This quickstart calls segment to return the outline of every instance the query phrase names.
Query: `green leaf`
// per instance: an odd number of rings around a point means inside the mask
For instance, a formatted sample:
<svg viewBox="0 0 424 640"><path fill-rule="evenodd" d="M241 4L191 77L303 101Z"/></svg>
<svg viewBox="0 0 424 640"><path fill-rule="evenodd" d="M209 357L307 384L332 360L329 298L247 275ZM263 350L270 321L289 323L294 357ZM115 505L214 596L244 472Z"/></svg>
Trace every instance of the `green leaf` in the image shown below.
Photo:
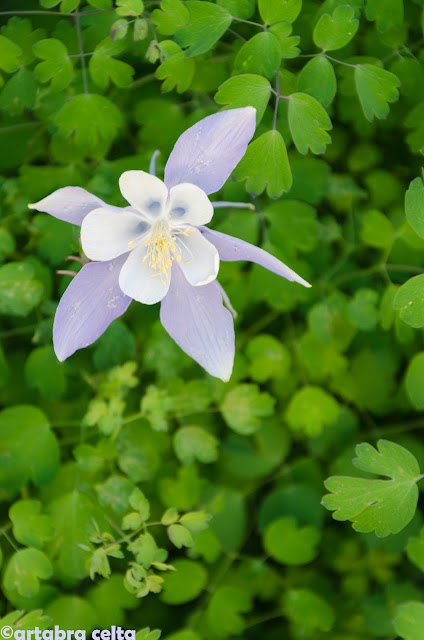
<svg viewBox="0 0 424 640"><path fill-rule="evenodd" d="M244 156L234 171L235 178L239 181L246 180L246 189L253 195L260 195L266 189L269 196L273 198L279 198L283 193L290 190L292 183L292 177L285 144L282 135L276 130L270 130L249 144Z"/></svg>
<svg viewBox="0 0 424 640"><path fill-rule="evenodd" d="M231 14L231 15L239 18L246 19L251 18L255 10L256 0L217 0L217 4L227 9Z"/></svg>
<svg viewBox="0 0 424 640"><path fill-rule="evenodd" d="M324 107L328 107L334 99L337 89L337 81L333 66L329 60L322 56L316 56L304 66L298 77L297 88L300 92L310 95L320 102Z"/></svg>
<svg viewBox="0 0 424 640"><path fill-rule="evenodd" d="M117 86L122 88L128 86L132 81L135 71L132 66L123 61L114 59L112 56L117 55L122 52L122 45L119 41L114 42L108 37L98 45L90 59L89 66L90 75L97 86L102 89L106 89L111 81Z"/></svg>
<svg viewBox="0 0 424 640"><path fill-rule="evenodd" d="M144 9L144 4L142 0L116 0L116 14L119 16L131 16L136 17L142 14Z"/></svg>
<svg viewBox="0 0 424 640"><path fill-rule="evenodd" d="M347 4L336 7L332 15L326 13L321 16L316 25L313 34L313 40L316 46L320 48L324 51L336 50L344 47L355 35L359 27L359 20L356 19L354 9Z"/></svg>
<svg viewBox="0 0 424 640"><path fill-rule="evenodd" d="M311 637L318 632L327 632L331 630L335 621L335 613L333 608L321 597L309 589L291 589L284 595L284 611L289 620L294 624L301 634L307 637ZM307 615L304 614L307 610Z"/></svg>
<svg viewBox="0 0 424 640"><path fill-rule="evenodd" d="M314 98L304 93L294 93L289 96L288 117L290 131L295 145L300 153L304 155L310 150L316 154L324 153L326 149L326 145L331 142L331 136L326 132L332 128L332 123L327 113L321 104Z"/></svg>
<svg viewBox="0 0 424 640"><path fill-rule="evenodd" d="M59 448L56 438L52 432L46 417L38 408L29 406L15 406L4 410L0 414L0 487L12 491L20 490L30 479L37 486L43 486L52 480L57 471L59 464Z"/></svg>
<svg viewBox="0 0 424 640"><path fill-rule="evenodd" d="M397 634L405 640L422 640L422 631L424 627L424 604L420 602L407 602L400 605L394 619L394 626Z"/></svg>
<svg viewBox="0 0 424 640"><path fill-rule="evenodd" d="M135 640L159 640L161 636L162 632L158 629L152 630L148 627L137 632L136 637L135 635Z"/></svg>
<svg viewBox="0 0 424 640"><path fill-rule="evenodd" d="M162 0L160 7L160 10L156 9L152 12L151 19L156 26L159 33L163 35L172 35L181 28L185 26L189 20L190 15L188 9L181 0Z"/></svg>
<svg viewBox="0 0 424 640"><path fill-rule="evenodd" d="M146 569L150 568L155 558L158 548L152 534L146 533L140 535L128 545L128 550L134 554L136 561L142 565Z"/></svg>
<svg viewBox="0 0 424 640"><path fill-rule="evenodd" d="M89 575L86 563L87 554L81 547L86 548L90 543L89 538L97 526L102 531L108 531L108 524L105 519L102 507L79 490L75 485L74 477L71 475L71 483L68 482L69 488L63 487L63 469L62 476L58 476L59 491L48 505L47 511L52 519L55 531L54 544L50 548L51 558L54 563L55 575L66 584L75 584Z"/></svg>
<svg viewBox="0 0 424 640"><path fill-rule="evenodd" d="M112 4L113 0L87 0L89 5L92 6L97 9L102 10L106 10L112 8Z"/></svg>
<svg viewBox="0 0 424 640"><path fill-rule="evenodd" d="M240 614L249 612L252 607L251 597L248 591L237 585L225 585L218 587L211 598L206 613L208 624L216 635L225 637L232 636L240 636L245 627L245 622L243 618Z"/></svg>
<svg viewBox="0 0 424 640"><path fill-rule="evenodd" d="M50 617L43 615L43 612L39 610L32 611L29 613L21 610L17 610L9 613L0 619L0 627L11 626L13 630L28 631L33 631L37 626L42 631L48 629L51 625L52 621Z"/></svg>
<svg viewBox="0 0 424 640"><path fill-rule="evenodd" d="M20 595L27 598L35 596L40 591L40 579L44 580L48 579L52 576L53 570L51 563L47 556L42 551L35 549L23 549L13 554L6 567L3 578L3 584L4 588L11 591L15 591Z"/></svg>
<svg viewBox="0 0 424 640"><path fill-rule="evenodd" d="M280 45L276 36L269 32L262 32L255 35L243 45L237 54L234 64L234 69L236 73L249 74L257 74L269 78L273 78L279 67L282 58Z"/></svg>
<svg viewBox="0 0 424 640"><path fill-rule="evenodd" d="M420 328L424 326L424 273L409 279L397 292L393 304L394 308L399 311L400 318L409 325L415 328Z"/></svg>
<svg viewBox="0 0 424 640"><path fill-rule="evenodd" d="M190 464L196 460L205 464L216 461L218 457L218 446L219 442L217 438L204 429L196 426L187 426L179 429L174 435L173 440L173 444L176 455L183 464Z"/></svg>
<svg viewBox="0 0 424 640"><path fill-rule="evenodd" d="M273 203L264 210L264 215L269 225L268 229L270 242L284 252L291 255L297 251L308 252L312 251L317 245L319 241L319 229L316 211L312 206L302 201L289 199L284 201L284 204L279 202Z"/></svg>
<svg viewBox="0 0 424 640"><path fill-rule="evenodd" d="M204 511L195 511L184 514L180 519L180 523L188 529L195 532L204 530L208 528L208 524L212 516Z"/></svg>
<svg viewBox="0 0 424 640"><path fill-rule="evenodd" d="M275 403L275 399L266 392L261 393L259 387L254 384L241 384L236 386L226 394L220 408L224 418L230 428L243 435L249 435L257 431L261 426L261 419L272 415Z"/></svg>
<svg viewBox="0 0 424 640"><path fill-rule="evenodd" d="M275 520L266 527L263 539L263 544L266 551L271 557L282 564L293 565L302 565L307 564L315 558L318 552L317 546L320 540L320 533L315 527L308 525L302 526L298 526L295 519L291 517L282 517Z"/></svg>
<svg viewBox="0 0 424 640"><path fill-rule="evenodd" d="M415 409L420 410L424 410L424 396L423 392L424 378L424 352L420 352L415 354L411 361L409 363L405 380L406 389L409 397Z"/></svg>
<svg viewBox="0 0 424 640"><path fill-rule="evenodd" d="M12 73L18 70L22 61L20 59L22 52L21 48L12 41L0 34L0 68L7 73Z"/></svg>
<svg viewBox="0 0 424 640"><path fill-rule="evenodd" d="M175 34L175 41L182 47L187 48L186 55L192 57L208 51L221 37L225 32L231 23L232 18L229 12L222 7L208 2L197 0L189 0L184 4L189 11L190 16L189 23L185 26L179 28Z"/></svg>
<svg viewBox="0 0 424 640"><path fill-rule="evenodd" d="M147 20L143 19L138 19L134 22L133 37L134 42L138 42L146 39L148 35L149 30L149 26Z"/></svg>
<svg viewBox="0 0 424 640"><path fill-rule="evenodd" d="M20 115L26 109L33 109L35 102L37 89L37 85L33 73L26 68L23 67L9 79L0 94L0 109L6 110L11 116Z"/></svg>
<svg viewBox="0 0 424 640"><path fill-rule="evenodd" d="M221 105L225 105L229 108L236 108L250 106L256 108L256 115L257 125L260 122L267 106L271 95L271 86L268 80L260 75L248 74L242 74L230 78L221 84L215 96L215 101Z"/></svg>
<svg viewBox="0 0 424 640"><path fill-rule="evenodd" d="M391 248L394 238L394 231L392 223L384 214L376 210L372 209L365 212L362 221L362 225L360 234L363 242L368 246L383 249Z"/></svg>
<svg viewBox="0 0 424 640"><path fill-rule="evenodd" d="M44 291L44 287L39 281L34 278L34 269L31 264L15 262L4 265L0 267L0 314L25 317L40 301Z"/></svg>
<svg viewBox="0 0 424 640"><path fill-rule="evenodd" d="M406 550L409 560L415 564L420 570L424 572L424 528L422 528L420 532L419 537L410 537L407 545Z"/></svg>
<svg viewBox="0 0 424 640"><path fill-rule="evenodd" d="M128 478L116 475L111 475L104 483L96 485L96 490L98 494L100 504L110 506L114 511L120 515L123 515L127 510L130 498L134 490L134 485Z"/></svg>
<svg viewBox="0 0 424 640"><path fill-rule="evenodd" d="M293 23L301 11L302 5L302 0L258 0L258 6L260 15L265 24L270 25L280 22L286 22Z"/></svg>
<svg viewBox="0 0 424 640"><path fill-rule="evenodd" d="M128 32L129 26L129 21L124 18L120 18L114 22L111 28L110 33L110 38L112 42L113 42L125 39Z"/></svg>
<svg viewBox="0 0 424 640"><path fill-rule="evenodd" d="M384 32L393 29L397 29L402 26L404 15L404 11L403 0L384 0L384 3L380 0L367 0L365 12L368 20L375 21L378 31Z"/></svg>
<svg viewBox="0 0 424 640"><path fill-rule="evenodd" d="M184 604L193 600L199 596L207 584L208 575L205 569L200 563L184 559L178 559L173 564L176 572L169 572L164 575L163 590L160 597L162 601L167 604L174 605Z"/></svg>
<svg viewBox="0 0 424 640"><path fill-rule="evenodd" d="M379 295L375 290L366 288L356 290L354 297L348 304L348 309L350 320L354 326L363 331L371 331L375 329L379 319L379 313L377 307L379 300Z"/></svg>
<svg viewBox="0 0 424 640"><path fill-rule="evenodd" d="M408 222L417 234L422 238L424 238L424 186L423 181L420 177L416 177L410 184L405 196L405 212Z"/></svg>
<svg viewBox="0 0 424 640"><path fill-rule="evenodd" d="M51 81L51 88L55 91L61 91L69 85L73 77L73 67L68 55L67 47L59 40L51 38L38 41L33 47L33 51L36 56L45 61L36 65L35 72L40 82L45 83Z"/></svg>
<svg viewBox="0 0 424 640"><path fill-rule="evenodd" d="M168 527L167 532L169 538L172 543L179 549L183 547L191 547L194 545L194 541L189 529L179 524L173 524Z"/></svg>
<svg viewBox="0 0 424 640"><path fill-rule="evenodd" d="M192 82L195 70L195 61L191 58L187 58L184 52L180 51L162 63L155 72L157 78L164 81L161 88L164 93L176 88L178 93L183 93L188 90Z"/></svg>
<svg viewBox="0 0 424 640"><path fill-rule="evenodd" d="M250 361L249 372L254 381L261 383L273 378L279 379L284 378L288 375L290 368L290 355L288 350L284 345L271 335L262 334L253 338L249 343L246 350L246 355Z"/></svg>
<svg viewBox="0 0 424 640"><path fill-rule="evenodd" d="M385 440L378 440L377 449L364 442L356 447L356 457L353 462L358 469L373 474L387 476L391 480L365 479L354 477L334 476L325 481L325 486L331 493L323 498L322 503L327 509L334 511L333 518L340 521L351 520L356 531L367 533L374 531L377 537L385 537L399 532L408 524L415 514L418 496L417 483L420 471L416 458L407 450L399 445Z"/></svg>
<svg viewBox="0 0 424 640"><path fill-rule="evenodd" d="M43 397L50 400L61 397L66 392L66 378L63 364L58 361L53 349L51 346L43 346L33 350L26 361L25 366L25 376L29 387L37 389Z"/></svg>
<svg viewBox="0 0 424 640"><path fill-rule="evenodd" d="M305 386L293 395L286 413L286 418L288 423L292 430L305 432L308 436L317 436L323 431L324 427L332 425L338 418L340 411L340 406L336 399L324 390L318 387L312 386Z"/></svg>
<svg viewBox="0 0 424 640"><path fill-rule="evenodd" d="M355 82L357 91L365 117L371 122L376 116L379 120L386 118L389 112L389 104L397 101L399 95L398 88L401 85L399 79L392 73L386 70L370 64L360 64L355 66Z"/></svg>
<svg viewBox="0 0 424 640"><path fill-rule="evenodd" d="M34 500L21 500L14 503L9 510L9 516L13 524L13 534L16 540L24 545L39 548L43 546L45 542L51 540L54 536L54 529L50 517L41 513L42 506L41 502Z"/></svg>
<svg viewBox="0 0 424 640"><path fill-rule="evenodd" d="M66 137L72 136L78 146L84 148L92 148L101 142L110 143L116 136L123 122L123 117L118 107L105 97L94 94L81 94L74 97L62 107L55 118L55 122L61 135Z"/></svg>
<svg viewBox="0 0 424 640"><path fill-rule="evenodd" d="M283 59L293 58L299 56L300 50L297 45L300 43L300 36L290 36L292 29L292 25L286 22L280 22L273 25L269 28L269 32L273 34L278 40L280 45L281 55Z"/></svg>

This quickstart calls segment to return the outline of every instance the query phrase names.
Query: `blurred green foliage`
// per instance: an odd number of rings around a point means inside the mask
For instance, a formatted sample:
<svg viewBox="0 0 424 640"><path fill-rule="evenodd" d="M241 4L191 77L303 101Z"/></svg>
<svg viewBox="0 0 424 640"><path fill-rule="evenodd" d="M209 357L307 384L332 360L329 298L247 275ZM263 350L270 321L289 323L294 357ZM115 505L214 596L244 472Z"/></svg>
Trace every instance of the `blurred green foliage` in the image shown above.
<svg viewBox="0 0 424 640"><path fill-rule="evenodd" d="M188 640L307 638L335 640L423 639L424 527L420 508L416 509L424 463L424 339L424 188L420 169L424 147L423 0L52 0L3 0L0 9L0 504L1 624L29 630L58 624L65 629L109 628L112 624L138 630L137 640ZM80 185L112 204L125 205L118 189L118 176L127 169L148 169L151 153L160 149L159 176L178 136L193 123L221 108L248 106L257 108L257 133L240 165L215 199L254 202L255 210L217 209L212 226L266 248L314 284L309 291L253 265L221 263L219 278L237 312L235 370L228 385L209 377L172 342L159 323L157 308L134 304L95 344L60 365L53 354L51 333L56 304L71 279L55 270L78 270L79 241L77 229L27 207L61 186Z"/></svg>

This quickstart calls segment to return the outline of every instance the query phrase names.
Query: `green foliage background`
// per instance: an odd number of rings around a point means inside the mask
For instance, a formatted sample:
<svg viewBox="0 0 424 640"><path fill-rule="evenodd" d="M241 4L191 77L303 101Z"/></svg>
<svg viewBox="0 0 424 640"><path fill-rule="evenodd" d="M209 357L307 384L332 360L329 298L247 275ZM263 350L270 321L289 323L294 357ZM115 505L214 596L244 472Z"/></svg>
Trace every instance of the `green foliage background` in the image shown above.
<svg viewBox="0 0 424 640"><path fill-rule="evenodd" d="M161 0L3 0L0 9L0 340L0 562L2 566L1 622L24 630L57 624L66 629L109 628L112 624L139 630L138 640L210 640L225 638L364 640L371 638L421 640L424 621L424 534L422 513L417 508L419 469L424 470L424 342L424 186L420 176L424 141L423 0L257 0ZM27 206L63 186L80 185L112 204L123 205L118 189L118 176L127 169L148 169L151 154L159 148L159 175L178 136L193 123L222 107L256 106L258 131L241 164L215 199L254 202L256 210L218 209L212 226L268 249L314 285L309 291L258 268L239 263L221 264L219 278L238 313L235 371L228 385L209 377L172 342L159 323L157 308L134 304L96 343L61 365L53 354L51 332L56 304L71 279L56 270L78 270L80 264L65 257L79 255L77 229L48 216L30 211ZM335 522L321 504L327 477L325 504L341 522Z"/></svg>

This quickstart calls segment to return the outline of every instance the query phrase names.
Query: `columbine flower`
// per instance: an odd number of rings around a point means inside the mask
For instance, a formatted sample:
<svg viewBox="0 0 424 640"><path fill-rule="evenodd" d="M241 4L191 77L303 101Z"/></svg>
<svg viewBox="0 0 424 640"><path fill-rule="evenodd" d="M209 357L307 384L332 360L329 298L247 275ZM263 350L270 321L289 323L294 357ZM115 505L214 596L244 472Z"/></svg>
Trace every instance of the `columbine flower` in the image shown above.
<svg viewBox="0 0 424 640"><path fill-rule="evenodd" d="M149 172L128 171L121 175L119 182L121 193L130 206L123 208L109 206L80 187L66 187L29 206L81 227L81 242L84 253L92 262L85 264L69 285L59 304L54 321L53 338L56 355L61 362L78 350L90 345L103 333L112 321L124 313L133 299L146 304L161 302L160 318L163 326L180 347L211 374L226 381L231 375L234 357L234 332L232 315L223 304L226 295L216 280L220 261L246 260L257 263L285 278L309 286L303 279L277 259L258 247L202 226L210 222L214 208L230 203L211 203L207 195L220 189L244 154L255 129L255 109L249 107L220 112L203 119L180 136L166 164L164 183L154 175L154 157Z"/></svg>

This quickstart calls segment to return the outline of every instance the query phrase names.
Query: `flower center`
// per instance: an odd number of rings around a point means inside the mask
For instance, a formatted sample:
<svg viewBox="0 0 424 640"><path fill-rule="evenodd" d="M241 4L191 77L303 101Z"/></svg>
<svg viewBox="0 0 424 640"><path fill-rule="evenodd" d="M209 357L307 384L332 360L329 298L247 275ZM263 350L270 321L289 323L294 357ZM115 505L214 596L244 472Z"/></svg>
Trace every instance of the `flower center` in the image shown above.
<svg viewBox="0 0 424 640"><path fill-rule="evenodd" d="M169 270L174 260L178 262L181 260L181 255L182 251L179 245L176 241L176 236L181 235L189 236L190 229L172 229L166 220L157 222L153 227L150 236L145 240L145 244L147 251L142 262L152 268L156 273L152 274L152 277L160 275L162 284L166 285L169 275Z"/></svg>

